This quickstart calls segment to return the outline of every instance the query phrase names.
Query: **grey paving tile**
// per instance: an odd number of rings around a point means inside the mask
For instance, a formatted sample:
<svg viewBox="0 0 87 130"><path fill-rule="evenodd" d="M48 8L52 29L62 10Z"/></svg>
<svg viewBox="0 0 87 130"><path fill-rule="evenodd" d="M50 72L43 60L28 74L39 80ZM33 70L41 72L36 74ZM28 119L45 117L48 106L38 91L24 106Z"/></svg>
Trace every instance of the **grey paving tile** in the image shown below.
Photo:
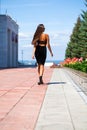
<svg viewBox="0 0 87 130"><path fill-rule="evenodd" d="M73 129L72 125L68 123L69 124L58 123L57 124L47 125L37 126L36 130L73 130Z"/></svg>
<svg viewBox="0 0 87 130"><path fill-rule="evenodd" d="M37 123L35 130L87 130L87 106L84 101L81 97L78 92L75 88L74 86L66 74L62 69L55 69L53 75L51 79L51 84L48 85L48 87L44 101L39 117Z"/></svg>

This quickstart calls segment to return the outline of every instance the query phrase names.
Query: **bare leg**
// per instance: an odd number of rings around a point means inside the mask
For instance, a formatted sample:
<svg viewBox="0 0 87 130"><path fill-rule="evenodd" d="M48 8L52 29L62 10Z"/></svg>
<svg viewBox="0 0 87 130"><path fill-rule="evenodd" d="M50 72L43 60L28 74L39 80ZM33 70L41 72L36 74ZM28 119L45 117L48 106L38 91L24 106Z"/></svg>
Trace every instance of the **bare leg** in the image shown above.
<svg viewBox="0 0 87 130"><path fill-rule="evenodd" d="M43 84L42 75L43 77L44 69L44 65L38 65L38 68L39 80L38 84L41 85L39 84Z"/></svg>
<svg viewBox="0 0 87 130"><path fill-rule="evenodd" d="M38 74L40 77L40 65L38 65Z"/></svg>
<svg viewBox="0 0 87 130"><path fill-rule="evenodd" d="M43 76L44 70L44 65L40 65L40 76Z"/></svg>

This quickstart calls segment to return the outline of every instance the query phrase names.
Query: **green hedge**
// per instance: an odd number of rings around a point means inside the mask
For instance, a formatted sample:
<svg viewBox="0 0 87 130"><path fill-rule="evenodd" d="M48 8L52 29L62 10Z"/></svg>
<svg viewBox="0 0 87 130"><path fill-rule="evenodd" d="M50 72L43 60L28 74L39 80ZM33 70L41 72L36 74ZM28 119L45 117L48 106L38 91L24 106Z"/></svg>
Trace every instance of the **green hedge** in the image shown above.
<svg viewBox="0 0 87 130"><path fill-rule="evenodd" d="M72 64L66 64L63 66L67 67L78 70L84 72L86 72L87 74L87 61L82 61L84 62L79 63L81 62L77 62Z"/></svg>

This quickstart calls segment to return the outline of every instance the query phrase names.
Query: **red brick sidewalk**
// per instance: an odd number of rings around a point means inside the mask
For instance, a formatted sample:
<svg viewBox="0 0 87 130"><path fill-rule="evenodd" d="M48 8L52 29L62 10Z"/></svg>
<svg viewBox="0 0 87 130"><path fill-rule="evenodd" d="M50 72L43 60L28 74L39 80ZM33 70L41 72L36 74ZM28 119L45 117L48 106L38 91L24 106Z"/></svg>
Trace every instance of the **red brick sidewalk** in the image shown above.
<svg viewBox="0 0 87 130"><path fill-rule="evenodd" d="M45 84L43 85L37 85L38 80L37 69L38 68L22 68L10 69L6 69L0 70L0 130L34 130L35 125L40 111L41 105L42 105L45 94L47 88L47 84L50 80L52 73L52 71L54 70L47 67L46 66L44 76L44 80Z"/></svg>

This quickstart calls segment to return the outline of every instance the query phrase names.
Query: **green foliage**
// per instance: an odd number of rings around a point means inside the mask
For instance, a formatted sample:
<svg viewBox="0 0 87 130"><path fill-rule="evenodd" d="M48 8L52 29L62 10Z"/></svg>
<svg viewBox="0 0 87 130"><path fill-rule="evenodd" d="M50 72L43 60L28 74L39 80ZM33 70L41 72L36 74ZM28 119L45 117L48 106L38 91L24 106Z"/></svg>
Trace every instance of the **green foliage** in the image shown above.
<svg viewBox="0 0 87 130"><path fill-rule="evenodd" d="M69 58L77 57L78 58L83 57L84 60L87 55L87 9L86 11L82 11L81 18L79 17L78 16L77 21L73 29L72 34L71 33L69 44L68 42L65 54L65 58L71 57ZM85 0L85 5L87 8L87 0Z"/></svg>
<svg viewBox="0 0 87 130"><path fill-rule="evenodd" d="M67 67L77 70L87 73L87 61L82 61L84 62L79 63L81 62L77 62L73 64L66 64L63 66Z"/></svg>
<svg viewBox="0 0 87 130"><path fill-rule="evenodd" d="M65 58L71 57L70 58L76 57L80 58L81 57L80 52L78 48L79 44L79 38L80 30L79 29L81 25L81 21L80 17L78 17L77 22L75 25L75 26L72 33L70 37L70 41L67 46L65 54Z"/></svg>

